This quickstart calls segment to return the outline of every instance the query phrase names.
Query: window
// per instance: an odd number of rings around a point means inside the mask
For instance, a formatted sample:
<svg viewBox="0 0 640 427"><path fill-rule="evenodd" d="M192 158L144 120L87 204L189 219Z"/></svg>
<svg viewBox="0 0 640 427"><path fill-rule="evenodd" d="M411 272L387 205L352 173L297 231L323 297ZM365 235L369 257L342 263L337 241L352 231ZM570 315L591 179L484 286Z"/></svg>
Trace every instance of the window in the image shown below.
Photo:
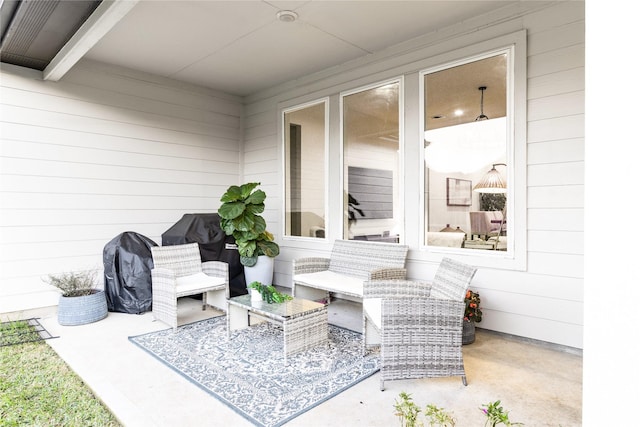
<svg viewBox="0 0 640 427"><path fill-rule="evenodd" d="M515 225L508 214L514 208L510 171L513 166L512 108L513 104L511 49L504 49L465 61L461 61L422 72L424 141L424 241L427 247L439 250L508 251L513 243L509 232Z"/></svg>
<svg viewBox="0 0 640 427"><path fill-rule="evenodd" d="M327 101L323 101L311 104L283 111L283 130L285 146L285 235L297 237L325 238L325 230L326 207L325 198L325 170L326 132Z"/></svg>
<svg viewBox="0 0 640 427"><path fill-rule="evenodd" d="M526 95L527 79L526 31L522 30L435 55L426 48L423 59L390 68L385 80L370 85L369 73L290 101L283 106L285 237L295 237L295 247L311 248L335 238L403 243L412 246L412 257L418 261L437 262L449 254L460 255L475 265L518 270L526 270L527 228ZM506 189L476 191L486 175L499 175ZM352 82L361 82L362 86L340 92L336 89ZM306 102L312 96L327 96L321 101Z"/></svg>
<svg viewBox="0 0 640 427"><path fill-rule="evenodd" d="M392 242L400 242L402 226L402 205L400 198L400 172L401 88L401 81L395 81L342 95L343 179L343 196L344 238Z"/></svg>

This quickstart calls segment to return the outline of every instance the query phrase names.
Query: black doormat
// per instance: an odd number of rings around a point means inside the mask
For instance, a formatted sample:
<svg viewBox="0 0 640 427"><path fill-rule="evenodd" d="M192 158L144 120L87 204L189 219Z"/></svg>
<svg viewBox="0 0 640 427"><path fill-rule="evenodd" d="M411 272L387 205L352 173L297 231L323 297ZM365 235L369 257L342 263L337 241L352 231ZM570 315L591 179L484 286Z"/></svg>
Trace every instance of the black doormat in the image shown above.
<svg viewBox="0 0 640 427"><path fill-rule="evenodd" d="M0 347L25 343L41 341L53 338L58 338L57 336L53 336L42 326L37 317L28 319L2 322L0 325Z"/></svg>

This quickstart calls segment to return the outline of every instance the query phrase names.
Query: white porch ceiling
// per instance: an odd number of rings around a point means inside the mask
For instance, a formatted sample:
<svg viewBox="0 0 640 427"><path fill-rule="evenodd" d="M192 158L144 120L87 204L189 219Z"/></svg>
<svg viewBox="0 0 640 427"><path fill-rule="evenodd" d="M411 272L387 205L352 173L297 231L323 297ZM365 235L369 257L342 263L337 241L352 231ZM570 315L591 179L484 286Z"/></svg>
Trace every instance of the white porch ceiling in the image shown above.
<svg viewBox="0 0 640 427"><path fill-rule="evenodd" d="M84 54L88 58L204 86L240 96L246 96L285 82L381 51L391 46L509 5L509 1L238 1L155 1L141 0ZM281 10L291 10L298 14L296 22L280 22L275 15Z"/></svg>

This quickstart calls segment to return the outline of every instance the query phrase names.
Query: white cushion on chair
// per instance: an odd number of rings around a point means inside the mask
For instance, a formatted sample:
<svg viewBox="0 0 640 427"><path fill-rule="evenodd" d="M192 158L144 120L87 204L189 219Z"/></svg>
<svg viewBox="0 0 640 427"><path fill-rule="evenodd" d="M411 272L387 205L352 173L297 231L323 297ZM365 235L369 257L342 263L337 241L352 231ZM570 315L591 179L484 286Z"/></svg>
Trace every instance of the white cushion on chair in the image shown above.
<svg viewBox="0 0 640 427"><path fill-rule="evenodd" d="M295 275L293 279L297 284L306 285L312 287L326 290L331 292L362 296L363 294L364 279L335 272L329 270L319 271L319 272L299 274Z"/></svg>
<svg viewBox="0 0 640 427"><path fill-rule="evenodd" d="M210 276L202 272L176 278L176 290L177 296L185 296L200 293L225 284L225 278Z"/></svg>
<svg viewBox="0 0 640 427"><path fill-rule="evenodd" d="M380 330L382 322L382 298L365 298L362 303L363 307L363 311L365 312L368 319L373 322L376 328Z"/></svg>

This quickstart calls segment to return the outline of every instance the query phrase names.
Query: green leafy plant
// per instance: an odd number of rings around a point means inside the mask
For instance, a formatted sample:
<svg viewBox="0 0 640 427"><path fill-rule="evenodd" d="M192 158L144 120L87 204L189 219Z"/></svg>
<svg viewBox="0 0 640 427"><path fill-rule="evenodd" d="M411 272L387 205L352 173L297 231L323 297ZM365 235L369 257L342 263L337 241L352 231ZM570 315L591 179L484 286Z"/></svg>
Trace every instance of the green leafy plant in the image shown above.
<svg viewBox="0 0 640 427"><path fill-rule="evenodd" d="M401 392L396 400L394 405L395 415L399 417L401 427L422 427L425 425L418 419L421 409L413 401L411 395L405 392ZM483 405L480 409L487 416L484 426L496 427L499 423L508 426L524 425L523 423L510 421L508 412L504 410L500 404L500 400ZM448 413L445 409L429 403L424 410L424 415L430 427L455 427L456 421L452 414Z"/></svg>
<svg viewBox="0 0 640 427"><path fill-rule="evenodd" d="M431 427L437 426L444 427L455 427L455 419L450 413L446 412L444 408L440 408L432 404L426 406L424 413Z"/></svg>
<svg viewBox="0 0 640 427"><path fill-rule="evenodd" d="M394 405L395 411L396 409L395 415L399 417L401 427L420 427L424 425L418 420L418 415L421 411L419 407L413 402L411 395L405 392L401 392L398 400L397 398Z"/></svg>
<svg viewBox="0 0 640 427"><path fill-rule="evenodd" d="M471 290L468 290L465 297L465 306L464 321L472 321L478 323L482 321L482 312L480 306L481 300L479 294Z"/></svg>
<svg viewBox="0 0 640 427"><path fill-rule="evenodd" d="M524 425L523 423L510 421L509 418L508 411L505 411L500 404L502 402L499 400L483 405L481 409L487 418L485 423L485 427L490 426L494 427L499 424L502 424L506 426Z"/></svg>
<svg viewBox="0 0 640 427"><path fill-rule="evenodd" d="M88 271L66 272L55 275L51 273L45 281L51 285L59 289L64 297L73 297L91 295L95 290L97 283L96 279L97 271L95 270L86 270Z"/></svg>
<svg viewBox="0 0 640 427"><path fill-rule="evenodd" d="M281 303L292 299L292 296L285 294L280 293L273 285L266 286L259 282L255 281L249 285L249 288L257 290L261 295L263 300L270 304L273 303Z"/></svg>
<svg viewBox="0 0 640 427"><path fill-rule="evenodd" d="M265 210L264 201L267 195L264 191L255 189L261 184L258 182L244 184L240 186L230 186L220 199L222 203L218 210L221 227L227 235L232 235L236 242L240 256L240 261L244 266L251 267L256 264L259 255L266 255L270 257L276 257L280 250L278 244L274 241L274 236L266 230L266 222L260 214Z"/></svg>

